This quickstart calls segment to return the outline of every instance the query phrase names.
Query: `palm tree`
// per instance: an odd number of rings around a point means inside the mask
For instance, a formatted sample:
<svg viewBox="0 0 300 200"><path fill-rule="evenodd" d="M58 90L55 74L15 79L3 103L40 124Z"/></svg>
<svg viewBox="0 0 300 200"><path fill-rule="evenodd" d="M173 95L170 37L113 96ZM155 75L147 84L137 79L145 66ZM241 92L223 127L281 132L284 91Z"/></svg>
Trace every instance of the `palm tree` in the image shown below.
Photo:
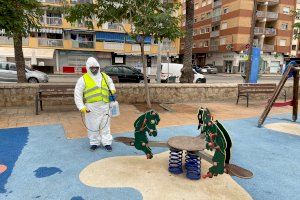
<svg viewBox="0 0 300 200"><path fill-rule="evenodd" d="M183 65L182 74L180 78L180 82L183 83L189 83L193 82L194 76L192 69L192 58L193 38L193 32L194 12L194 0L186 0L186 19L185 32L186 32L184 40L184 56Z"/></svg>

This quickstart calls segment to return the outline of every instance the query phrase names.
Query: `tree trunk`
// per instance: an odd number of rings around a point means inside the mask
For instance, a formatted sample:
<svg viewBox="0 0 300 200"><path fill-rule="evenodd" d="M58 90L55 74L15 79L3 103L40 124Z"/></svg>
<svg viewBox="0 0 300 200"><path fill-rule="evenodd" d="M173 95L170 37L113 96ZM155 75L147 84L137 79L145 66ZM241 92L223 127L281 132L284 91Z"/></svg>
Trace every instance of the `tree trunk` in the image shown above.
<svg viewBox="0 0 300 200"><path fill-rule="evenodd" d="M14 34L13 39L14 43L14 47L15 59L17 71L18 83L23 83L27 82L25 72L25 62L22 47L22 35L20 34Z"/></svg>
<svg viewBox="0 0 300 200"><path fill-rule="evenodd" d="M186 0L186 28L185 26L186 34L184 40L184 56L182 73L180 78L180 82L183 83L192 83L194 79L194 74L192 70L192 58L193 38L193 32L194 12L194 0Z"/></svg>
<svg viewBox="0 0 300 200"><path fill-rule="evenodd" d="M150 94L148 84L147 73L146 75L147 71L144 57L145 56L144 53L144 43L142 42L140 43L141 51L142 60L143 68L144 81L145 89L145 94L147 106L150 110L152 108L150 98Z"/></svg>
<svg viewBox="0 0 300 200"><path fill-rule="evenodd" d="M253 3L253 9L251 25L250 32L249 45L250 45L249 49L248 60L246 64L245 75L246 73L246 83L249 83L251 74L252 60L253 47L254 39L254 33L256 22L256 16L257 4L257 0L254 0Z"/></svg>

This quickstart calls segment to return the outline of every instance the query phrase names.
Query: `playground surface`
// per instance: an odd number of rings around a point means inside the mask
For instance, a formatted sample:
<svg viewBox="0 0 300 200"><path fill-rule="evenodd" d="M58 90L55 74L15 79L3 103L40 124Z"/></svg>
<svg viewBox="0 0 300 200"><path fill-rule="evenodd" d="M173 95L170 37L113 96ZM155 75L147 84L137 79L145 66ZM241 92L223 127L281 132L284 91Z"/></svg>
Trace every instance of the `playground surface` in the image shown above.
<svg viewBox="0 0 300 200"><path fill-rule="evenodd" d="M1 122L0 137L0 199L70 199L74 200L93 199L252 199L299 199L298 188L300 180L294 177L300 177L300 161L294 157L300 154L300 122L291 122L290 109L283 108L275 109L267 119L263 128L257 128L258 116L262 109L261 105L250 108L232 105L228 103L209 103L199 105L191 104L170 106L175 112L161 112L162 119L158 132L158 136L152 140L165 141L171 137L180 135L193 136L198 135L196 114L198 106L209 107L216 119L220 119L233 139L232 162L252 171L255 176L251 179L243 179L233 178L226 174L210 179L195 181L188 180L184 174L178 175L168 174L168 148L153 148L154 156L153 160L147 160L143 153L121 143L113 143L113 152L106 152L102 147L94 152L88 151L88 142L77 111L51 111L35 116L25 108L16 108L8 119L5 126ZM142 113L131 105L121 105L122 115L112 123L113 136L133 136L132 129L133 120ZM202 174L206 173L210 166L206 161L202 161ZM68 122L72 121L71 125L65 126Z"/></svg>

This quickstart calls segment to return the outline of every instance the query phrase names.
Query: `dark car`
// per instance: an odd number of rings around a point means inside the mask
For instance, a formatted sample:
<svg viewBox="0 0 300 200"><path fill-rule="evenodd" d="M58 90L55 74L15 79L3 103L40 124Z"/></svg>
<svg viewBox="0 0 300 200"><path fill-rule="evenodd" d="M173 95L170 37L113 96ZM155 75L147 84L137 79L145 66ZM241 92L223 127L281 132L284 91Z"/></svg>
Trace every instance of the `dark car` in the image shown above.
<svg viewBox="0 0 300 200"><path fill-rule="evenodd" d="M113 78L116 77L118 77L119 82L122 83L143 83L144 81L143 73L142 73L138 70L132 67L127 66L123 65L114 65L112 66L108 66L101 69L101 71L105 72L108 75ZM148 81L149 83L149 78Z"/></svg>

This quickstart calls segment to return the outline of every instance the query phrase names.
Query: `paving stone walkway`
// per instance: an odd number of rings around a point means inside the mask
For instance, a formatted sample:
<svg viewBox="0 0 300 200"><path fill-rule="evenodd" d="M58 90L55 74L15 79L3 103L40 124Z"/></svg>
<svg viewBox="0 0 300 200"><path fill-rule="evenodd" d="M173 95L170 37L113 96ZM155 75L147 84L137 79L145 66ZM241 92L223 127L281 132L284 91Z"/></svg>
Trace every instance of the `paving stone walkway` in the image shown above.
<svg viewBox="0 0 300 200"><path fill-rule="evenodd" d="M12 107L0 108L0 128L7 128L22 127L55 124L59 123L63 125L67 138L77 138L86 137L86 131L81 118L80 112L73 106L60 106L50 107L45 106L45 109L39 115L35 115L33 107ZM207 102L205 103L173 104L168 104L167 107L171 108L174 112L164 111L161 107L160 111L161 121L158 127L164 127L178 125L184 125L197 124L197 113L199 107L208 107L216 119L222 120L246 118L258 116L262 113L264 106L259 102L251 102L251 104L248 108L242 103L238 105L232 102ZM133 124L136 118L143 113L140 106L125 104L121 104L120 107L121 116L112 119L112 124L111 129L112 133L120 133L134 130L133 129ZM273 108L270 114L277 114L290 113L292 112L290 107L283 107L281 108Z"/></svg>

